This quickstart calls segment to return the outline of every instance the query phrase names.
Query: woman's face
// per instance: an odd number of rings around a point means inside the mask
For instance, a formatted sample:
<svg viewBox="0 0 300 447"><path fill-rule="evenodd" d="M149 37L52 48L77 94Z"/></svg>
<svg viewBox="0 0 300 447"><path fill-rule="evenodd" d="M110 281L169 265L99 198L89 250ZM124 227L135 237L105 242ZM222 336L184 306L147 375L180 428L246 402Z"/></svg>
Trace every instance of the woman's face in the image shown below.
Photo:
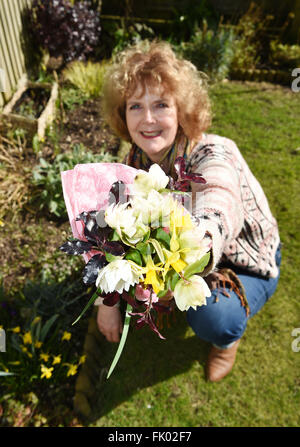
<svg viewBox="0 0 300 447"><path fill-rule="evenodd" d="M134 143L144 151L152 161L159 162L174 142L177 132L178 126L177 107L174 98L161 89L145 88L144 94L140 84L131 97L129 97L126 103L126 120L129 133Z"/></svg>

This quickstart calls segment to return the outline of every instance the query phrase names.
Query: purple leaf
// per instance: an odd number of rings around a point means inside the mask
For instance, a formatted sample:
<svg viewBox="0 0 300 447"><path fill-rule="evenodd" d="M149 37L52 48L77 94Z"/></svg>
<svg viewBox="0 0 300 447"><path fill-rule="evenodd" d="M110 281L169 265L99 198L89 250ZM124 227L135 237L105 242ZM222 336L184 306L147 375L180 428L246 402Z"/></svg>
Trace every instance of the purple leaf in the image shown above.
<svg viewBox="0 0 300 447"><path fill-rule="evenodd" d="M100 269L104 267L107 263L105 256L105 255L100 254L96 254L91 258L85 266L84 270L83 271L83 283L87 285L95 283L96 280Z"/></svg>
<svg viewBox="0 0 300 447"><path fill-rule="evenodd" d="M80 255L88 252L92 249L93 245L89 242L83 241L76 239L74 239L76 240L68 241L58 248L62 251L68 254L69 255Z"/></svg>

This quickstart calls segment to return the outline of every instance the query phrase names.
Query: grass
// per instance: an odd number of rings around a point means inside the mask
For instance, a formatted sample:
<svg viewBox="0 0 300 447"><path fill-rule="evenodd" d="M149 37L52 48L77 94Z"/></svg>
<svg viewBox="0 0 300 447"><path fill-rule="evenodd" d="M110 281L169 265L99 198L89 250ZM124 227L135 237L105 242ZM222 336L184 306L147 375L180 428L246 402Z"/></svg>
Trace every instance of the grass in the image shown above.
<svg viewBox="0 0 300 447"><path fill-rule="evenodd" d="M299 375L300 353L292 350L292 330L300 326L300 304L298 287L300 260L300 245L299 228L300 206L299 196L300 186L300 146L299 127L300 93L267 84L231 83L216 85L211 92L214 104L215 117L211 131L232 139L236 142L253 172L262 185L268 197L271 209L278 220L283 248L283 257L281 275L277 291L261 312L250 321L241 343L233 371L219 383L206 383L204 376L205 361L210 346L198 339L187 325L184 314L176 312L176 321L162 330L167 340L160 340L146 328L139 331L131 329L121 359L109 381L99 384L95 394L99 397L93 407L94 418L89 425L101 427L193 427L205 426L234 427L294 427L300 425L300 380ZM108 367L116 350L115 344L102 347L106 353Z"/></svg>

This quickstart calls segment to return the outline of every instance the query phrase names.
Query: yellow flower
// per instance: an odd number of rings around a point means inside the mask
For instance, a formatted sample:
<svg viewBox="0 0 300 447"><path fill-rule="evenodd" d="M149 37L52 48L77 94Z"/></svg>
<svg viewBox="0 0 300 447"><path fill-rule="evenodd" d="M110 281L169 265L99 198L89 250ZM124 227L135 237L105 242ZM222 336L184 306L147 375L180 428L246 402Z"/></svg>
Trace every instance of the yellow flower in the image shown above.
<svg viewBox="0 0 300 447"><path fill-rule="evenodd" d="M42 319L40 318L42 317L38 316L37 317L36 316L32 322L33 325L37 323Z"/></svg>
<svg viewBox="0 0 300 447"><path fill-rule="evenodd" d="M51 378L53 369L54 369L53 367L49 368L44 365L41 365L41 371L42 373L40 377L43 378L45 377L47 379Z"/></svg>
<svg viewBox="0 0 300 447"><path fill-rule="evenodd" d="M63 340L67 340L67 341L71 339L71 333L66 331L65 331L61 339L63 342Z"/></svg>
<svg viewBox="0 0 300 447"><path fill-rule="evenodd" d="M32 344L32 339L30 331L26 332L23 336L23 343L26 344Z"/></svg>
<svg viewBox="0 0 300 447"><path fill-rule="evenodd" d="M163 281L159 280L156 271L163 271L163 268L160 267L161 264L159 264L155 265L151 256L148 256L146 267L147 271L146 276L144 282L146 284L151 284L155 293L158 294L160 290L164 290L164 285Z"/></svg>
<svg viewBox="0 0 300 447"><path fill-rule="evenodd" d="M4 226L4 222L0 219L0 227L3 227Z"/></svg>
<svg viewBox="0 0 300 447"><path fill-rule="evenodd" d="M20 333L21 329L20 326L17 326L11 329L12 331L12 332L16 333Z"/></svg>
<svg viewBox="0 0 300 447"><path fill-rule="evenodd" d="M58 356L53 356L53 360L52 365L59 364L61 361L61 355L56 355Z"/></svg>
<svg viewBox="0 0 300 447"><path fill-rule="evenodd" d="M22 352L23 352L27 353L28 351L27 347L25 346L21 346Z"/></svg>
<svg viewBox="0 0 300 447"><path fill-rule="evenodd" d="M84 363L86 360L86 355L82 355L79 359L79 364L78 362L79 365Z"/></svg>
<svg viewBox="0 0 300 447"><path fill-rule="evenodd" d="M72 364L67 364L65 365L69 366L68 372L67 373L67 377L72 375L76 375L77 373L78 365Z"/></svg>
<svg viewBox="0 0 300 447"><path fill-rule="evenodd" d="M49 354L43 353L40 354L40 359L45 361L46 363L49 359Z"/></svg>
<svg viewBox="0 0 300 447"><path fill-rule="evenodd" d="M34 345L36 349L37 347L37 349L40 348L42 346L42 342L38 341L36 341Z"/></svg>

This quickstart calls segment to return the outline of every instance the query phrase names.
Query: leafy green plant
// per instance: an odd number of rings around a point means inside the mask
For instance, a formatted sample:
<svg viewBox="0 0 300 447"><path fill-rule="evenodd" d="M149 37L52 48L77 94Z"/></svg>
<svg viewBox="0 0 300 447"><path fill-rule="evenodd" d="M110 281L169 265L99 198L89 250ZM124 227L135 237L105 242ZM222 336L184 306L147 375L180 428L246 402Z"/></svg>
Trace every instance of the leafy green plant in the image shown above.
<svg viewBox="0 0 300 447"><path fill-rule="evenodd" d="M81 105L88 100L88 98L85 93L82 92L82 91L75 87L69 87L63 86L60 90L60 96L62 103L63 107L68 110L73 110L77 105Z"/></svg>
<svg viewBox="0 0 300 447"><path fill-rule="evenodd" d="M34 283L30 282L18 293L14 297L6 298L3 287L1 287L0 303L1 311L1 325L6 334L6 352L1 355L0 368L3 373L2 382L6 385L9 392L16 396L33 390L41 394L44 381L59 385L65 382L67 378L76 375L79 367L85 361L81 354L81 345L78 341L78 337L73 340L73 335L68 328L73 315L72 308L76 307L76 302L87 292L80 287L79 280L68 283Z"/></svg>
<svg viewBox="0 0 300 447"><path fill-rule="evenodd" d="M154 33L153 29L145 24L146 23L133 22L126 26L124 21L121 21L121 26L118 26L114 31L114 45L113 49L112 54L115 54L122 50L129 45L138 43L145 39L150 39L154 37Z"/></svg>
<svg viewBox="0 0 300 447"><path fill-rule="evenodd" d="M103 83L105 72L107 68L108 62L103 61L99 63L94 63L90 61L86 63L79 61L74 61L65 68L63 72L64 79L67 80L83 93L89 98L93 98L101 96L102 92Z"/></svg>
<svg viewBox="0 0 300 447"><path fill-rule="evenodd" d="M270 15L264 15L261 8L252 1L248 10L240 19L235 29L236 38L235 45L234 56L230 66L231 70L247 69L254 69L260 62L266 46L268 46L268 40L266 36L266 28L273 19L274 17Z"/></svg>
<svg viewBox="0 0 300 447"><path fill-rule="evenodd" d="M216 31L208 29L207 22L203 20L202 28L197 28L190 41L182 43L175 47L176 50L180 55L189 60L200 70L206 73L210 77L212 81L216 81L224 79L227 75L229 71L230 65L234 56L235 40L235 35L233 31L218 28Z"/></svg>
<svg viewBox="0 0 300 447"><path fill-rule="evenodd" d="M270 57L271 61L275 66L279 66L292 68L300 66L300 45L295 45L297 44L291 45L282 43L277 40L270 41Z"/></svg>
<svg viewBox="0 0 300 447"><path fill-rule="evenodd" d="M75 165L84 163L107 162L115 162L117 158L103 151L98 154L94 154L90 152L81 144L77 144L73 146L72 152L59 153L53 161L47 161L43 158L40 158L39 163L33 170L31 179L31 183L35 186L35 190L31 202L41 209L45 210L49 213L59 218L66 219L67 215L66 208L63 196L61 180L61 172L67 170L73 169Z"/></svg>

